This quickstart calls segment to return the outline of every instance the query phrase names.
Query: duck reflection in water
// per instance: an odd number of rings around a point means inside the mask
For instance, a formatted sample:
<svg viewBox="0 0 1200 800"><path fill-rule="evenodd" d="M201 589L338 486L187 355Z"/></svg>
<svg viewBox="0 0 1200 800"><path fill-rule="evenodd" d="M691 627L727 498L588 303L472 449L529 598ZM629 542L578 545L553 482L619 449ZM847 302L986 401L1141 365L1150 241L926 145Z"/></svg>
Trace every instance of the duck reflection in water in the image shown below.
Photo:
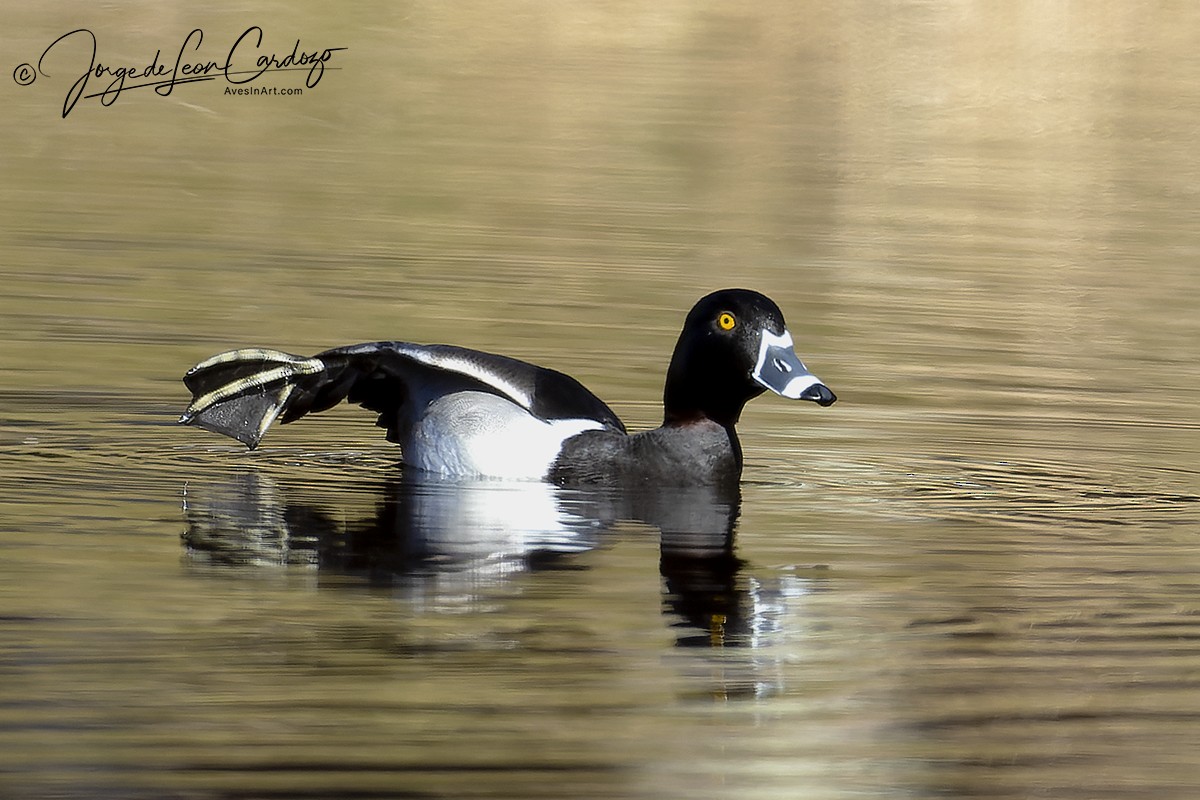
<svg viewBox="0 0 1200 800"><path fill-rule="evenodd" d="M734 531L740 509L740 487L734 485L615 491L598 487L565 488L542 482L471 481L406 478L401 471L378 485L344 493L342 507L312 497L312 490L288 489L260 472L245 472L224 481L188 484L184 506L186 529L183 538L190 562L198 565L255 566L308 564L321 575L356 576L390 588L415 603L432 608L478 603L520 573L584 568L577 555L604 545L606 531L621 522L645 523L660 531L660 568L664 581L664 611L672 620L678 646L755 646L777 621L779 606L762 582L742 575L742 564L734 553Z"/></svg>

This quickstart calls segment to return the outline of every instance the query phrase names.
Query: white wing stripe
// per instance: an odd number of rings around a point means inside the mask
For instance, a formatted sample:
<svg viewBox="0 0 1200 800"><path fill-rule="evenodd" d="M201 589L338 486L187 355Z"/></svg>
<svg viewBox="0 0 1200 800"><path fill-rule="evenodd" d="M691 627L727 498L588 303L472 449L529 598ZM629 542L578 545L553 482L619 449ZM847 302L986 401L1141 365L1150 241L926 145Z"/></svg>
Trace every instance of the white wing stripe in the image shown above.
<svg viewBox="0 0 1200 800"><path fill-rule="evenodd" d="M532 398L526 392L475 361L455 355L434 354L422 349L397 348L407 356L425 365L439 369L456 372L468 376L496 389L527 410L532 407Z"/></svg>

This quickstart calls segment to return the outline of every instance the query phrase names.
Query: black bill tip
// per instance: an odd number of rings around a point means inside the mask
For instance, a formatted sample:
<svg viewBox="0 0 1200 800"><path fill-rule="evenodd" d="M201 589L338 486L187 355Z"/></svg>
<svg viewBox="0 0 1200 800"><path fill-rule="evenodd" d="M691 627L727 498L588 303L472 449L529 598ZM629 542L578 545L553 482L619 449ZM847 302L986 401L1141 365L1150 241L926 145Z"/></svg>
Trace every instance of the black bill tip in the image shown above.
<svg viewBox="0 0 1200 800"><path fill-rule="evenodd" d="M815 401L814 402L823 407L829 406L836 402L837 398L835 394L826 386L820 383L815 383L804 390L798 399Z"/></svg>

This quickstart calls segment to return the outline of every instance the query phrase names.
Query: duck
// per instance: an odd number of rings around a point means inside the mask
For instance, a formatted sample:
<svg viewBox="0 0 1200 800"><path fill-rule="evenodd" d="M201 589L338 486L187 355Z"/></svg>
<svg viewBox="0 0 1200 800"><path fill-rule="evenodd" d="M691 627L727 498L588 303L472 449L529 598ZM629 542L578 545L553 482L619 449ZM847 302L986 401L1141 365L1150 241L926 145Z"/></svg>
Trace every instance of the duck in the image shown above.
<svg viewBox="0 0 1200 800"><path fill-rule="evenodd" d="M687 314L666 372L661 426L632 434L610 407L570 375L506 356L453 345L381 341L338 347L307 357L265 348L241 348L217 354L193 366L182 378L193 399L178 421L228 436L254 450L275 421L286 424L346 401L374 412L389 441L399 445L403 467L445 477L544 481L559 485L668 486L718 485L739 482L745 461L735 427L747 402L766 392L827 407L838 399L801 361L779 305L763 294L749 289L723 289L700 298Z"/></svg>

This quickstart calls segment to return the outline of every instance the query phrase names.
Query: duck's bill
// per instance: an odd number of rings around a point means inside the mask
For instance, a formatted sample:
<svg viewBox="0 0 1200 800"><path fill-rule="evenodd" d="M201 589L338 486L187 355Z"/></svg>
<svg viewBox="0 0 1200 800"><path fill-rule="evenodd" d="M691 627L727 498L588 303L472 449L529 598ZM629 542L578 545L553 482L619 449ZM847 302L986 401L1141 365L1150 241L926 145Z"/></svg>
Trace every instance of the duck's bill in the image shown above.
<svg viewBox="0 0 1200 800"><path fill-rule="evenodd" d="M764 329L762 335L759 355L752 376L756 382L784 397L792 399L811 400L822 406L829 406L837 400L833 392L808 370L796 354L790 333L786 330L781 334L776 334Z"/></svg>

